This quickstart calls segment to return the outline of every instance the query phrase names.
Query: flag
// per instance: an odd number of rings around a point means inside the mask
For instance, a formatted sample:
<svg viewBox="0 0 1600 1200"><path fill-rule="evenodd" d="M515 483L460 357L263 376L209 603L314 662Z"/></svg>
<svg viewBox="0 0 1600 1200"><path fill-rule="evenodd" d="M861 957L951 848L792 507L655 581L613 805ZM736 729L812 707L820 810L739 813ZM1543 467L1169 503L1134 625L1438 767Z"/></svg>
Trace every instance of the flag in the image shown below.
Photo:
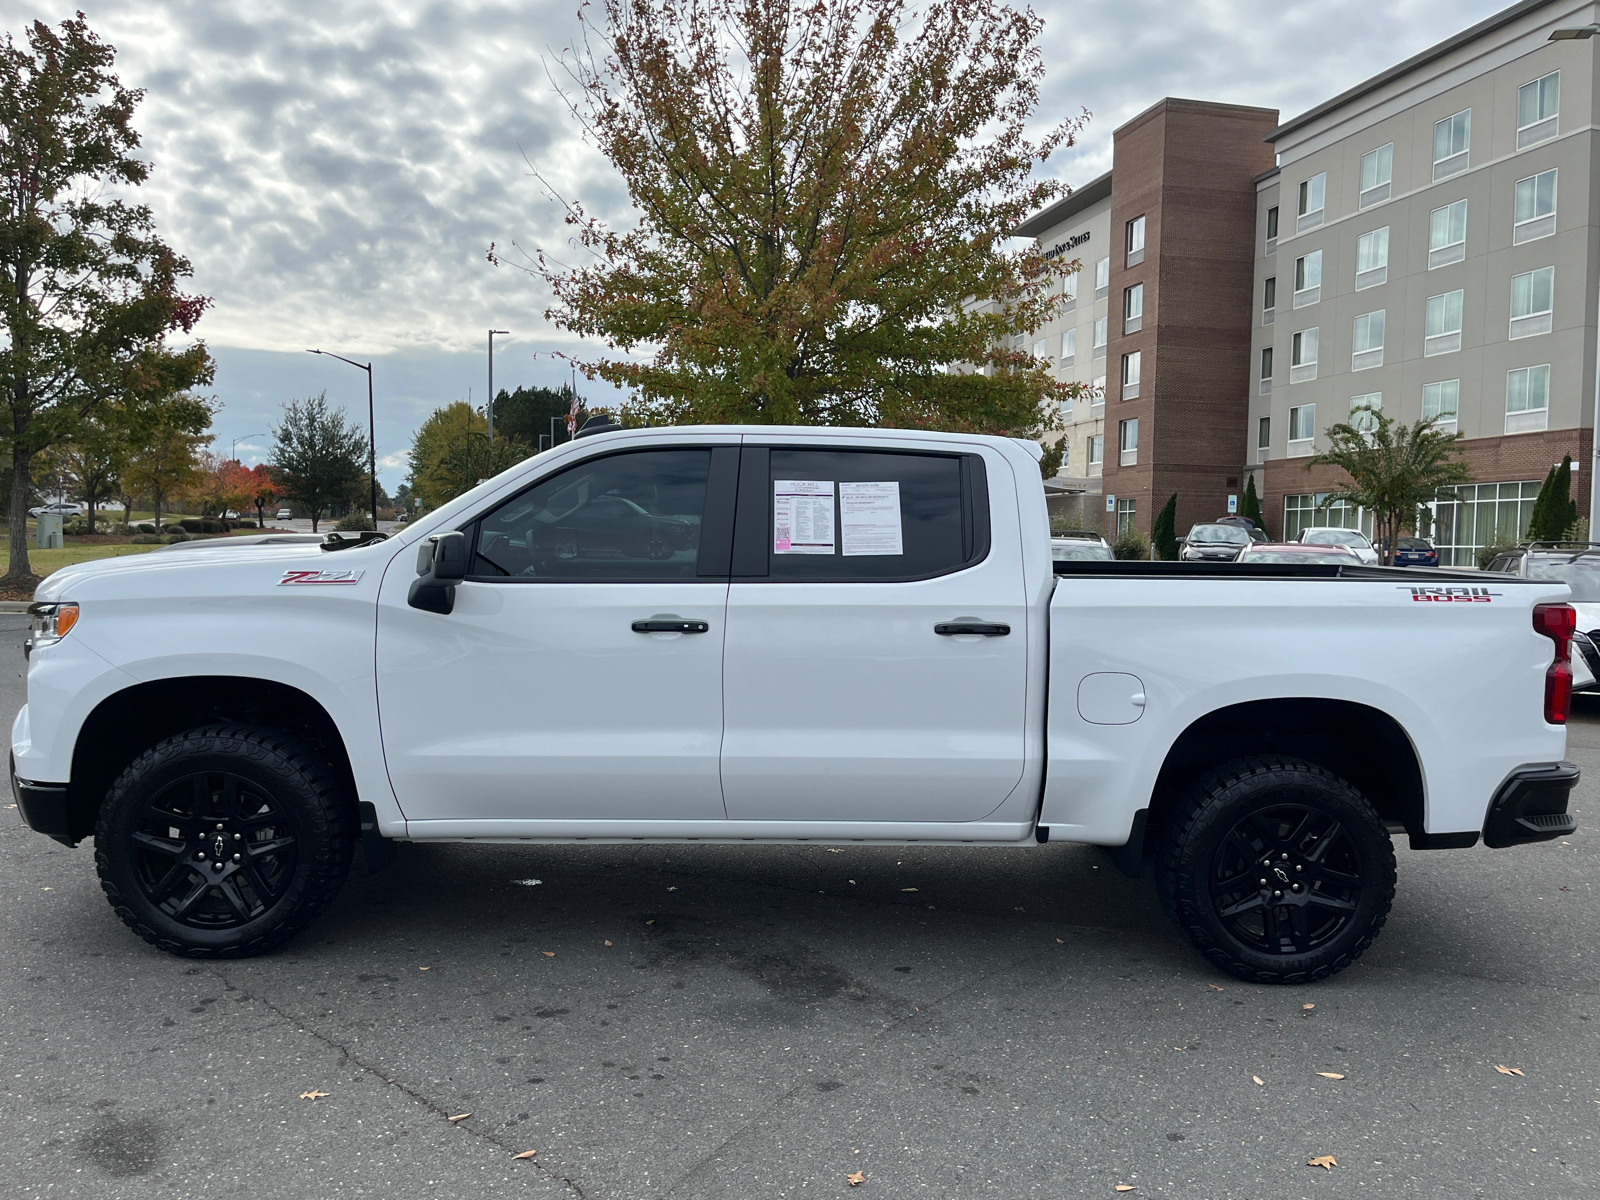
<svg viewBox="0 0 1600 1200"><path fill-rule="evenodd" d="M579 400L574 388L566 424L569 437L573 435L575 431L579 409Z"/></svg>

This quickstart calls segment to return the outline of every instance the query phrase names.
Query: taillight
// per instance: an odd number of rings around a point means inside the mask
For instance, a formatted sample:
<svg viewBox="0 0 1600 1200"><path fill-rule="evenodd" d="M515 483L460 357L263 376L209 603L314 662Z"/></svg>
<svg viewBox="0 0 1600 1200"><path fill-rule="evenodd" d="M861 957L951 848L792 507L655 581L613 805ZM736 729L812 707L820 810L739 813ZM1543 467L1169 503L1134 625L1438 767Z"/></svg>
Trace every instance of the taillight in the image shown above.
<svg viewBox="0 0 1600 1200"><path fill-rule="evenodd" d="M1546 673L1544 714L1547 723L1566 724L1570 707L1573 677L1570 663L1571 639L1576 627L1576 612L1570 605L1562 603L1535 605L1533 612L1533 626L1535 631L1551 639L1555 645L1555 658Z"/></svg>

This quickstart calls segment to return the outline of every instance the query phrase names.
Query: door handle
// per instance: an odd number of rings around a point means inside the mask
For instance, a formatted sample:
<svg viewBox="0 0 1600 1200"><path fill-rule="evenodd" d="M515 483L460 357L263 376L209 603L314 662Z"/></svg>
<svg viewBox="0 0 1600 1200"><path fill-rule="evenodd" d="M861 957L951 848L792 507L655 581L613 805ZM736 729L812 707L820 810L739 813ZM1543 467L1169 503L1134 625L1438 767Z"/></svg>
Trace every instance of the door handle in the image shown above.
<svg viewBox="0 0 1600 1200"><path fill-rule="evenodd" d="M1008 624L965 621L935 624L934 633L944 636L965 635L978 635L990 637L1008 636L1012 628Z"/></svg>
<svg viewBox="0 0 1600 1200"><path fill-rule="evenodd" d="M710 626L706 621L695 620L652 618L633 621L631 627L634 632L645 633L665 632L691 634L708 632Z"/></svg>

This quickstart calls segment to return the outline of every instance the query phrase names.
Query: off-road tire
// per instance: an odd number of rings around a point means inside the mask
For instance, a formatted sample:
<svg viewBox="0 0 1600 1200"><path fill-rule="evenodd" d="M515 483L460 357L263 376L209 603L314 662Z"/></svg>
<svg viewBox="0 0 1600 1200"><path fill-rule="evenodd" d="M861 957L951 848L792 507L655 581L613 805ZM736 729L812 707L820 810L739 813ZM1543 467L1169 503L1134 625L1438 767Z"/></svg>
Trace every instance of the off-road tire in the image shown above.
<svg viewBox="0 0 1600 1200"><path fill-rule="evenodd" d="M1396 866L1391 836L1368 800L1348 782L1320 767L1298 759L1272 756L1237 759L1201 777L1186 792L1158 831L1154 857L1158 892L1169 913L1199 952L1216 966L1241 979L1257 983L1298 984L1324 979L1350 965L1370 946L1387 918L1395 890ZM1289 831L1295 812L1307 813L1307 823L1274 842L1274 831ZM1241 879L1240 861L1252 877L1228 891L1229 881ZM1306 930L1319 919L1327 931L1319 938ZM1317 857L1338 858L1339 871ZM1347 911L1327 906L1347 904Z"/></svg>
<svg viewBox="0 0 1600 1200"><path fill-rule="evenodd" d="M354 801L317 752L301 740L275 729L220 723L172 736L138 756L115 780L99 813L94 854L102 886L114 910L131 929L160 950L195 958L247 957L273 951L304 927L335 897L349 870L358 827ZM152 898L152 877L163 862L188 875L175 881L171 890L200 895L187 923ZM235 811L255 806L234 821L223 813L228 779ZM190 794L196 817L162 815L182 806L183 795ZM244 848L243 863L233 853L241 840L265 848L265 858ZM202 888L202 882L223 884L240 872L232 886ZM211 815L197 813L209 791ZM157 845L161 842L184 846L180 854ZM176 912L182 901L168 901Z"/></svg>

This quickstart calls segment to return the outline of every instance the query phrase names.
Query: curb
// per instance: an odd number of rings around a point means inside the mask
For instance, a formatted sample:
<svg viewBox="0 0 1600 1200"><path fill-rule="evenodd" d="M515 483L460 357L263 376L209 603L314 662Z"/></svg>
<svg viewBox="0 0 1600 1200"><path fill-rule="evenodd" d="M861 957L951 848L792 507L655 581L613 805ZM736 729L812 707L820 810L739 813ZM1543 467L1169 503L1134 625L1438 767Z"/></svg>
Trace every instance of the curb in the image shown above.
<svg viewBox="0 0 1600 1200"><path fill-rule="evenodd" d="M0 600L0 614L26 614L31 601L20 601Z"/></svg>

